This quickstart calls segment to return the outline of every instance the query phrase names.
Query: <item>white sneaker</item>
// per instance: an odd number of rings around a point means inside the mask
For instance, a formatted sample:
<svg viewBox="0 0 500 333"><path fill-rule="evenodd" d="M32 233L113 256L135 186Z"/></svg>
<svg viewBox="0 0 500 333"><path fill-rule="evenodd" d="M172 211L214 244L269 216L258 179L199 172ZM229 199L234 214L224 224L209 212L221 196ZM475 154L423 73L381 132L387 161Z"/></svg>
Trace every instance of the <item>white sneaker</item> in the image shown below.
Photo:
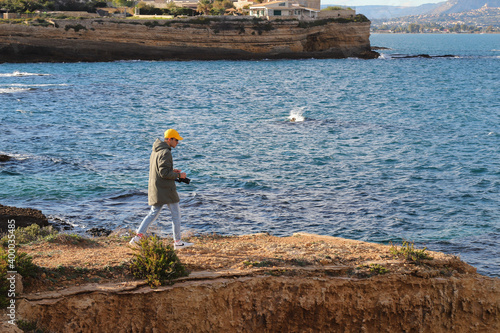
<svg viewBox="0 0 500 333"><path fill-rule="evenodd" d="M129 243L132 246L137 246L139 242L143 236L143 234L138 234L134 237L133 237Z"/></svg>
<svg viewBox="0 0 500 333"><path fill-rule="evenodd" d="M185 248L187 247L195 245L193 244L195 243L191 243L180 241L176 241L174 244L174 249L180 249Z"/></svg>

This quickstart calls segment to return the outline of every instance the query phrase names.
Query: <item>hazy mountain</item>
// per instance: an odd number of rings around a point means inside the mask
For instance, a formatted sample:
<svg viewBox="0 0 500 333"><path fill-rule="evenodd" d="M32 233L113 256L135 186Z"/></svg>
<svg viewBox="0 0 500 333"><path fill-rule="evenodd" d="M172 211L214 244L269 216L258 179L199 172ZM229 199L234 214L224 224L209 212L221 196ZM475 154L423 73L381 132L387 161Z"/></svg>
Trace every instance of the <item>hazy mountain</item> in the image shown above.
<svg viewBox="0 0 500 333"><path fill-rule="evenodd" d="M436 9L442 5L446 4L446 2L440 2L442 3L430 4L425 4L418 6L414 7L392 6L379 6L375 5L367 6L356 6L356 12L364 15L370 19L374 19L391 18L412 15L417 15L426 14Z"/></svg>
<svg viewBox="0 0 500 333"><path fill-rule="evenodd" d="M489 7L500 7L500 0L450 0L432 4L425 4L413 7L393 6L356 6L356 12L364 15L371 19L384 19L414 15L437 14L449 14L479 9L486 5ZM327 5L323 5L322 8L329 6Z"/></svg>
<svg viewBox="0 0 500 333"><path fill-rule="evenodd" d="M462 33L467 32L471 33L488 32L486 33L500 32L500 6L498 6L498 1L488 1L482 4L476 0L452 0L440 5L429 13L418 14L377 19L371 18L372 25L371 25L373 32L378 30L385 31L419 33L438 32L457 32Z"/></svg>
<svg viewBox="0 0 500 333"><path fill-rule="evenodd" d="M428 13L429 14L448 14L455 13L464 12L472 10L479 9L485 6L490 7L500 7L500 0L450 0Z"/></svg>

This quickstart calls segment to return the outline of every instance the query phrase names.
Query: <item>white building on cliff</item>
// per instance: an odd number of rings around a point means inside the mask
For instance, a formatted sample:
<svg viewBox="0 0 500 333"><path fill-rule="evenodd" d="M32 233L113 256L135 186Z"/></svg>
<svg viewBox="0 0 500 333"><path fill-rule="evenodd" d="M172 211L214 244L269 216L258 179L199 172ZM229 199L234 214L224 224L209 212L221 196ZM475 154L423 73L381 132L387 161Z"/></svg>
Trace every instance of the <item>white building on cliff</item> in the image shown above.
<svg viewBox="0 0 500 333"><path fill-rule="evenodd" d="M249 6L250 12L248 13L252 16L261 17L265 17L269 19L285 18L290 16L299 18L317 18L320 11L319 9L308 7L302 5L296 1L290 1L287 0L283 1L276 1L256 4Z"/></svg>
<svg viewBox="0 0 500 333"><path fill-rule="evenodd" d="M264 1L261 3L251 2L247 0L240 0L234 3L236 8L243 8L248 5L250 15L270 19L282 19L287 18L310 19L343 18L353 18L356 14L355 10L347 7L337 7L340 9L330 10L325 10L321 11L320 6L320 0L292 0L270 1Z"/></svg>

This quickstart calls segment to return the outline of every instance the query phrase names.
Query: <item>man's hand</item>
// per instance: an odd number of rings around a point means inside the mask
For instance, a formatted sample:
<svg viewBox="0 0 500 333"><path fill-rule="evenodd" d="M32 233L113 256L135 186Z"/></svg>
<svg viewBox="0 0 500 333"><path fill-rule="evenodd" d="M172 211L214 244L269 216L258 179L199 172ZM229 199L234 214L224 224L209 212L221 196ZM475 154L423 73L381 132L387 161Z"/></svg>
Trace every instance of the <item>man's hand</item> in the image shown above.
<svg viewBox="0 0 500 333"><path fill-rule="evenodd" d="M187 177L186 173L182 173L180 169L174 169L172 170L176 173L179 173L180 175L179 179L180 178L182 179Z"/></svg>

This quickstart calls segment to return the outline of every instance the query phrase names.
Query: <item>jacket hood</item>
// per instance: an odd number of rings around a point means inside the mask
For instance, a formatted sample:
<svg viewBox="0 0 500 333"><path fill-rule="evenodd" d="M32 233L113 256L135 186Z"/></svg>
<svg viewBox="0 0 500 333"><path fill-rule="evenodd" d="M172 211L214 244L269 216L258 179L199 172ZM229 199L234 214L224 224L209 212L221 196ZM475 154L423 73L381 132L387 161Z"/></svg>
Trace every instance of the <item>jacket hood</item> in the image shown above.
<svg viewBox="0 0 500 333"><path fill-rule="evenodd" d="M166 142L162 141L161 140L157 138L153 145L153 151L158 152L158 151L166 149L171 150L171 148Z"/></svg>

